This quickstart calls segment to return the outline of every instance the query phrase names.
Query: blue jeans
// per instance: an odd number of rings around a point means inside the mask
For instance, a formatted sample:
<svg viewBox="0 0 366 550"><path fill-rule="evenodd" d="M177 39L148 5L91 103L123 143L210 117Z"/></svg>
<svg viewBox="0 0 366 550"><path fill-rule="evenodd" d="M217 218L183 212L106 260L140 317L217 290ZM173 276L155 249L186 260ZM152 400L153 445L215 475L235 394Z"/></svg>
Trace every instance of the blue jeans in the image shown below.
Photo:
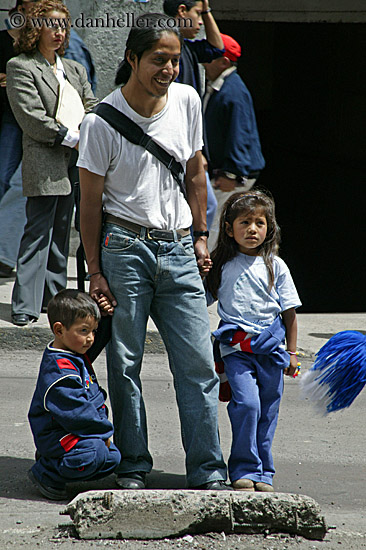
<svg viewBox="0 0 366 550"><path fill-rule="evenodd" d="M22 156L22 132L16 121L14 116L10 110L6 110L1 118L0 135L0 156L1 160L0 165L0 200L8 189L10 180L21 160Z"/></svg>
<svg viewBox="0 0 366 550"><path fill-rule="evenodd" d="M228 405L228 412L231 422L233 437L231 452L228 464L230 481L234 481L243 478L247 478L257 482L271 483L275 472L271 450L273 440L278 418L279 408L283 390L283 370L272 360L271 355L258 355L242 352L236 352L224 357L225 370L232 392L232 398Z"/></svg>
<svg viewBox="0 0 366 550"><path fill-rule="evenodd" d="M116 472L120 474L136 471L151 472L153 461L148 449L145 407L141 390L140 374L148 317L152 317L162 337L168 353L170 368L173 376L181 424L182 441L186 454L187 484L192 487L214 480L226 479L226 469L219 444L217 411L219 383L214 369L209 322L204 291L196 263L191 237L187 236L178 242L167 242L141 238L134 233L107 222L104 230L101 255L103 272L118 303L112 319L112 338L107 348L107 358L109 393L112 406L115 430L114 441L121 453L122 461Z"/></svg>
<svg viewBox="0 0 366 550"><path fill-rule="evenodd" d="M26 221L26 213L25 211L26 199L23 195L22 188L22 181L21 166L21 162L10 181L10 187L4 195L0 202L0 262L10 267L15 268L20 244Z"/></svg>

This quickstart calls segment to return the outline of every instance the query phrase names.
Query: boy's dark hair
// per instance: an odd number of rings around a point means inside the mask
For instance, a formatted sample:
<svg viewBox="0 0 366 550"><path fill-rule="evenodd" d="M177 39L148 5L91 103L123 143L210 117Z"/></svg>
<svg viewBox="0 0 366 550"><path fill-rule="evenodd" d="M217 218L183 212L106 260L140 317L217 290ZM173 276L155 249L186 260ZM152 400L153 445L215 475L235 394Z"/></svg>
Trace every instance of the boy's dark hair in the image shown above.
<svg viewBox="0 0 366 550"><path fill-rule="evenodd" d="M127 84L131 74L131 66L128 61L126 55L128 51L136 55L139 62L144 52L150 50L160 38L162 34L167 32L175 34L182 45L183 40L178 27L172 19L166 15L157 13L146 13L137 18L134 25L131 29L127 39L124 59L119 66L117 72L115 79L115 85Z"/></svg>
<svg viewBox="0 0 366 550"><path fill-rule="evenodd" d="M66 327L67 331L77 319L83 319L90 316L99 322L101 317L99 309L95 301L87 294L76 289L63 289L51 299L48 305L47 310L48 320L52 331L55 322L60 322Z"/></svg>
<svg viewBox="0 0 366 550"><path fill-rule="evenodd" d="M193 7L196 5L199 0L165 0L163 5L164 13L172 17L176 17L178 13L178 7L181 5L185 5L188 11Z"/></svg>
<svg viewBox="0 0 366 550"><path fill-rule="evenodd" d="M274 284L273 258L278 252L280 241L280 229L277 223L275 215L275 204L270 192L266 190L255 189L247 192L241 192L231 195L224 205L220 219L220 226L218 240L217 244L211 255L213 266L206 279L206 285L213 298L217 300L217 294L221 281L221 274L223 266L237 255L238 251L238 246L234 238L229 236L226 230L228 224L231 228L234 221L239 215L252 212L258 208L262 209L267 221L267 232L265 240L259 248L258 253L263 257L269 276L269 292Z"/></svg>

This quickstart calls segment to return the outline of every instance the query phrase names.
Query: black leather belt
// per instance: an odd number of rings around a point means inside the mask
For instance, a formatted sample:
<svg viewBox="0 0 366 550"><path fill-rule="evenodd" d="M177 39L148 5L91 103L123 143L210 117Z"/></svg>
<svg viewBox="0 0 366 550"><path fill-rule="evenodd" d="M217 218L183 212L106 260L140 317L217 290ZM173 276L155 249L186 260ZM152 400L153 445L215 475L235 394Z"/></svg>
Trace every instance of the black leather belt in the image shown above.
<svg viewBox="0 0 366 550"><path fill-rule="evenodd" d="M169 242L173 242L182 238L190 234L190 230L188 229L166 230L150 228L145 227L127 220L122 219L111 214L106 214L105 221L108 223L112 223L135 233L141 237L139 238L145 238L155 240L160 240Z"/></svg>

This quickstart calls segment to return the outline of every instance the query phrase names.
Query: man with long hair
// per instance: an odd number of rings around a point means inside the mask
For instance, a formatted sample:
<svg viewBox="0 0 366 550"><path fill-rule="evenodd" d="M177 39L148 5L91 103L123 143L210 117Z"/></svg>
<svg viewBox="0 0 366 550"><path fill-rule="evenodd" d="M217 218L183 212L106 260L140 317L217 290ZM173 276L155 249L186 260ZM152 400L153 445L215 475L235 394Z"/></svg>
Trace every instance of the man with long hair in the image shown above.
<svg viewBox="0 0 366 550"><path fill-rule="evenodd" d="M202 145L201 99L192 87L173 83L178 73L181 44L179 30L169 26L169 18L159 14L146 14L138 18L127 39L125 57L117 73L116 83L122 85L102 101L115 109L130 118L184 167L186 198L169 169L147 150L128 141L97 114L89 114L82 123L79 156L81 195L81 229L90 277L90 294L98 302L105 297L111 301L109 311L114 308L112 320L112 337L107 349L109 388L115 428L115 442L123 458L117 470L117 485L125 489L144 489L153 461L148 449L146 416L142 394L140 375L148 317L152 317L165 343L174 380L181 423L182 440L186 455L187 485L192 488L218 490L225 489L226 469L219 444L217 415L218 379L214 371L209 322L201 276L211 268L206 243L206 187L201 153ZM102 206L105 212L105 223L102 227ZM194 244L189 229L192 224L194 231Z"/></svg>

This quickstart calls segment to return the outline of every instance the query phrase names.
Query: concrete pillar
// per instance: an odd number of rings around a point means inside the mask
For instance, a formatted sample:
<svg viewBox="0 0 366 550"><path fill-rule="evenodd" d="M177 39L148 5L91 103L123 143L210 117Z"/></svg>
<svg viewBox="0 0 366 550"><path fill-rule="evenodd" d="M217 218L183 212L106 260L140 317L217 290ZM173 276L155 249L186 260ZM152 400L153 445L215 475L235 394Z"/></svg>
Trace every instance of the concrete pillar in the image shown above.
<svg viewBox="0 0 366 550"><path fill-rule="evenodd" d="M83 539L160 539L168 537L210 532L245 533L281 532L300 535L309 539L322 540L327 532L325 520L317 503L308 496L279 493L252 493L225 491L159 490L130 491L91 491L78 495L66 508L63 514L71 516L78 535Z"/></svg>

